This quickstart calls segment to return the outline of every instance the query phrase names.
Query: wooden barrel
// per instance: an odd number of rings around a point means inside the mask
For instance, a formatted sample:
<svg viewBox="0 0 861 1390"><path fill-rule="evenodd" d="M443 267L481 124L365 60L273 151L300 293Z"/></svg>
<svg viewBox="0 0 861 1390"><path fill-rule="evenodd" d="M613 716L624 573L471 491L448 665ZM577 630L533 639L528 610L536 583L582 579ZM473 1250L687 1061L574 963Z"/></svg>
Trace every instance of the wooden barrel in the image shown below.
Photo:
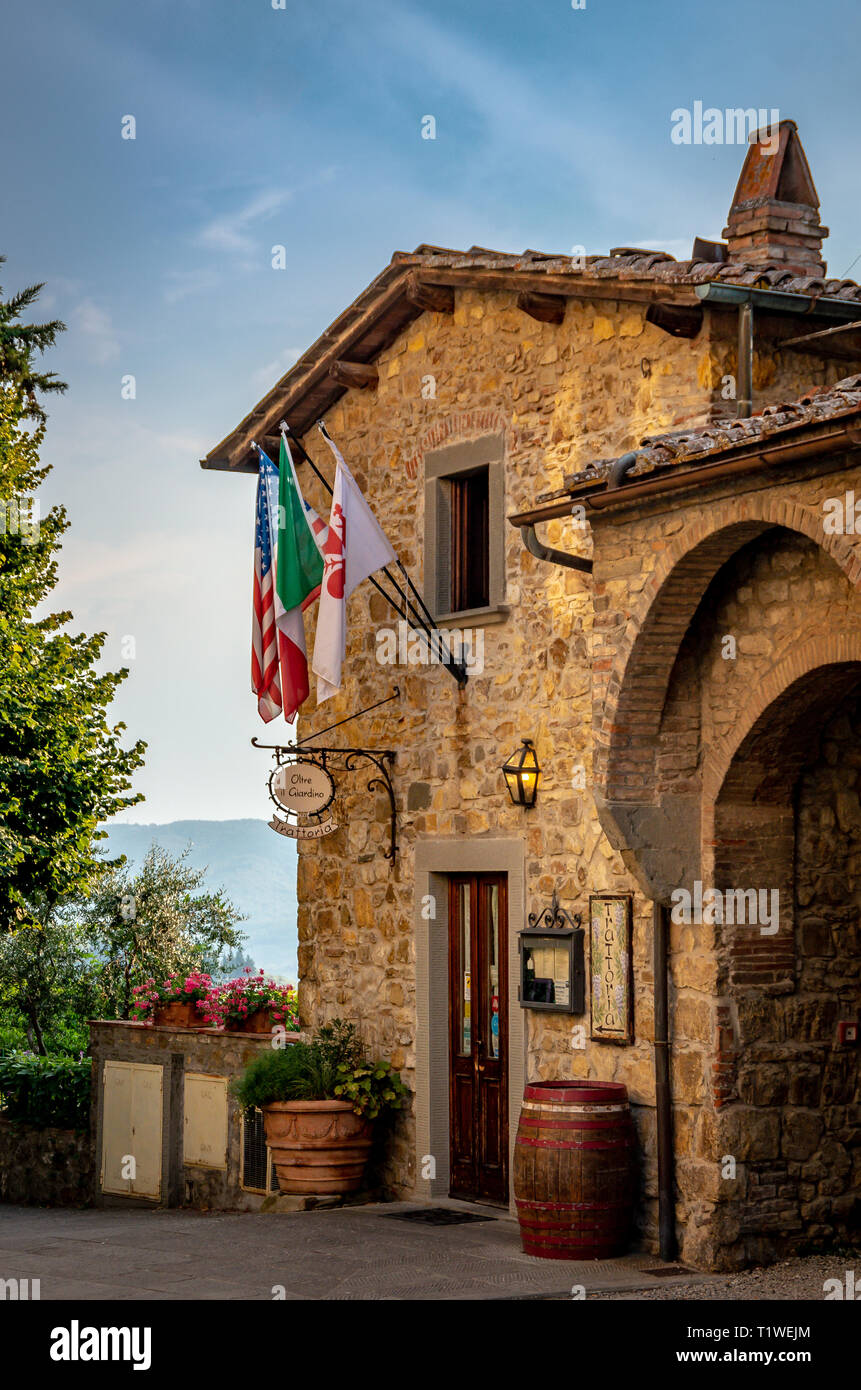
<svg viewBox="0 0 861 1390"><path fill-rule="evenodd" d="M625 1085L587 1080L560 1080L527 1084L525 1088L514 1153L514 1191L524 1253L548 1259L591 1259L612 1257L626 1248L632 1223L635 1181L635 1136Z"/></svg>

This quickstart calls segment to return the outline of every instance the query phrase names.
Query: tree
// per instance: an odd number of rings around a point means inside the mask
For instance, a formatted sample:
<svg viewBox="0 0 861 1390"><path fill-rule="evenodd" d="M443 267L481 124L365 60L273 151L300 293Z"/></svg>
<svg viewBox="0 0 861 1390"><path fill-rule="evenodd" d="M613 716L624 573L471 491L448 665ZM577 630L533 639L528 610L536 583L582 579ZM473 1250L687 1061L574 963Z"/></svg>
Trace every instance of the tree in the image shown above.
<svg viewBox="0 0 861 1390"><path fill-rule="evenodd" d="M0 306L0 932L47 920L58 903L80 892L108 866L96 850L99 824L143 797L128 794L134 770L142 764L145 745L141 740L128 750L121 747L122 722L109 726L106 711L128 670L99 675L95 668L105 642L105 633L88 636L65 631L72 615L65 611L34 617L57 583L56 556L67 523L65 511L57 507L35 523L29 503L50 471L38 462L44 431L44 412L33 407L33 389L60 389L55 381L30 369L30 353L50 343L62 326L58 322L29 329L15 322L22 307L33 302L39 286ZM38 417L34 428L25 423L30 414Z"/></svg>
<svg viewBox="0 0 861 1390"><path fill-rule="evenodd" d="M253 958L239 946L223 953L223 955L204 958L201 969L210 974L214 983L220 983L236 977L248 971L253 974L257 971Z"/></svg>
<svg viewBox="0 0 861 1390"><path fill-rule="evenodd" d="M188 849L176 858L155 844L150 847L138 873L124 864L111 867L77 908L87 939L99 958L96 985L103 1017L130 1018L134 987L151 978L163 980L167 975L205 968L227 948L235 950L244 938L234 925L242 918L221 891L213 894L198 892L207 871L187 865Z"/></svg>
<svg viewBox="0 0 861 1390"><path fill-rule="evenodd" d="M90 951L82 927L69 916L23 927L0 937L0 1020L19 1028L21 1020L31 1049L42 1055L62 1049L59 1043L59 1033L86 1047L84 1020L93 1013L95 959Z"/></svg>
<svg viewBox="0 0 861 1390"><path fill-rule="evenodd" d="M38 326L20 323L21 313L35 303L44 285L39 284L28 287L4 302L0 291L0 380L10 385L18 402L27 414L42 422L46 419L44 410L36 396L36 390L49 393L66 392L67 384L59 380L55 374L36 371L33 365L34 354L53 346L59 332L65 331L65 326L59 319ZM0 266L7 258L0 254Z"/></svg>

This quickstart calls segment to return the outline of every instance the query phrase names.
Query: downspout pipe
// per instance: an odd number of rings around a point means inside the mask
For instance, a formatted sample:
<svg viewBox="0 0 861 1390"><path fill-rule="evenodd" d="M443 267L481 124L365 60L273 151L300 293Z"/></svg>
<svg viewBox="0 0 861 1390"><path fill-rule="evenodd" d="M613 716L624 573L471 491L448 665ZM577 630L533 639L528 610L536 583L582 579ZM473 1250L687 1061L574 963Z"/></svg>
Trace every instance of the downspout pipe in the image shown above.
<svg viewBox="0 0 861 1390"><path fill-rule="evenodd" d="M753 355L754 349L753 304L749 299L739 304L738 315L738 351L737 418L750 418L752 414L753 394Z"/></svg>
<svg viewBox="0 0 861 1390"><path fill-rule="evenodd" d="M608 475L607 487L608 491L620 487L625 477L635 463L638 456L636 452L628 452L614 461Z"/></svg>
<svg viewBox="0 0 861 1390"><path fill-rule="evenodd" d="M523 544L530 554L541 560L590 574L593 570L593 564L592 560L582 558L546 545L540 541L536 533L535 524L521 526L520 531Z"/></svg>
<svg viewBox="0 0 861 1390"><path fill-rule="evenodd" d="M657 900L653 904L654 1047L658 1177L658 1202L659 1246L661 1259L667 1262L675 1260L678 1252L675 1223L675 1185L669 1055L668 952L669 918L666 904Z"/></svg>

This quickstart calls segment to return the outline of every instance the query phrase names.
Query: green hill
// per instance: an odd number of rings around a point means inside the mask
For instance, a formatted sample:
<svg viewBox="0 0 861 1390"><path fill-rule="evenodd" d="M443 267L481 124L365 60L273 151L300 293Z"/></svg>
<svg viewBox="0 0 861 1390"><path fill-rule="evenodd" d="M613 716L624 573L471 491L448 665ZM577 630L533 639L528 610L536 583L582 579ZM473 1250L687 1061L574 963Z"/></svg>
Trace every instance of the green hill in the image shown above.
<svg viewBox="0 0 861 1390"><path fill-rule="evenodd" d="M211 892L221 887L239 910L248 917L239 927L248 936L244 948L258 966L295 982L297 978L296 848L274 833L264 820L242 819L220 821L184 820L161 824L116 824L105 826L110 838L102 843L111 857L124 853L133 864L140 864L151 844L156 843L174 855L190 846L189 863L206 870L206 886Z"/></svg>

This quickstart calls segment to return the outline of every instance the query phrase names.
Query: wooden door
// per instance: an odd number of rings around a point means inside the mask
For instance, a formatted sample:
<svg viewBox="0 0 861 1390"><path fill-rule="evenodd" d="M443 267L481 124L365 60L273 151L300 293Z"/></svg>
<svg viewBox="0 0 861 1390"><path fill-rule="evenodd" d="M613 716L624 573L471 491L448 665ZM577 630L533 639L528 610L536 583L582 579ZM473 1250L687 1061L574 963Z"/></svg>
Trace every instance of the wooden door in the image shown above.
<svg viewBox="0 0 861 1390"><path fill-rule="evenodd" d="M508 1026L507 929L507 882L504 875L452 875L449 902L449 956L451 1196L508 1205L508 1137L507 1074Z"/></svg>

